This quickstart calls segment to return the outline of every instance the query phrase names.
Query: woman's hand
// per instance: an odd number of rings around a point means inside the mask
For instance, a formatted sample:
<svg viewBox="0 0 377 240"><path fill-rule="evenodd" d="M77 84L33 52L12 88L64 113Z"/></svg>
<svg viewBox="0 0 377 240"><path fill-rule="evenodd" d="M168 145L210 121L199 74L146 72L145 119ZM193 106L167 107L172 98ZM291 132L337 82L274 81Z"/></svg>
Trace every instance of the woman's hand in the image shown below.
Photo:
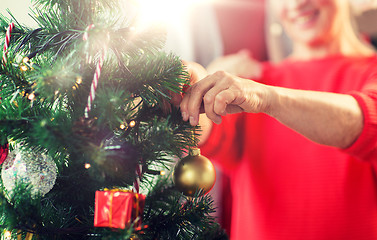
<svg viewBox="0 0 377 240"><path fill-rule="evenodd" d="M195 62L182 61L182 65L183 64L190 75L190 81L191 85L194 84L199 81L203 78L207 76L207 72L205 68L199 64ZM181 93L178 93L170 92L170 104L174 105L174 106L178 107L181 103L183 96ZM182 90L185 91L185 90L186 89Z"/></svg>
<svg viewBox="0 0 377 240"><path fill-rule="evenodd" d="M268 86L250 80L237 77L223 71L219 71L210 75L209 75L189 88L185 94L180 105L182 114L183 120L190 121L190 125L197 125L199 121L199 114L205 112L208 118L217 124L221 123L221 117L227 114L242 112L253 112L251 113L267 112L270 100L273 96L273 92L269 90Z"/></svg>
<svg viewBox="0 0 377 240"><path fill-rule="evenodd" d="M318 143L341 148L345 148L351 145L357 138L360 134L363 128L363 115L357 101L351 95L293 89L270 86L255 82L251 80L241 78L222 71L219 71L206 77L190 87L185 94L180 104L183 120L190 121L191 126L199 124L199 114L203 112L207 115L207 120L218 124L221 123L221 118L227 114L242 112L257 113L265 113L278 120L283 124L308 138Z"/></svg>

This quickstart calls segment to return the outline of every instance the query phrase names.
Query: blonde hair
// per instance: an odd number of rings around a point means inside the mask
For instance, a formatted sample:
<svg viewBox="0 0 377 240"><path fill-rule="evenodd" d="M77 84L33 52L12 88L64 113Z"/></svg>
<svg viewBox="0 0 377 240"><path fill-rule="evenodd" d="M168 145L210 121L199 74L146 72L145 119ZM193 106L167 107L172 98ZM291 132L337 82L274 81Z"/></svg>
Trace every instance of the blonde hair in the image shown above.
<svg viewBox="0 0 377 240"><path fill-rule="evenodd" d="M345 54L348 55L369 55L374 54L374 49L370 44L366 42L361 38L361 34L358 27L355 16L356 16L356 12L353 4L350 3L350 1L341 0L337 0L339 1L346 4L346 9L343 13L342 19L346 21L348 20L350 24L344 24L344 21L340 24L342 27L351 47L351 49L345 49Z"/></svg>

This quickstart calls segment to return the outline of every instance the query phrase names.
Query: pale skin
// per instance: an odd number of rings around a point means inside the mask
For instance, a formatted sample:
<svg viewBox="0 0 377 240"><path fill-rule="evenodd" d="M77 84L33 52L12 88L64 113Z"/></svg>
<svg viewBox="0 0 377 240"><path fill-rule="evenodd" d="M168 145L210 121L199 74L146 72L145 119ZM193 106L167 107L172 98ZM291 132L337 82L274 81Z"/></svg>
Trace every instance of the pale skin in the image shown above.
<svg viewBox="0 0 377 240"><path fill-rule="evenodd" d="M224 71L218 71L209 75L199 64L189 63L188 68L193 74L192 80L193 84L184 96L180 104L183 119L193 125L200 123L203 129L201 139L202 143L207 139L213 123L221 124L221 117L229 114L241 112L256 113L264 113L276 119L288 127L317 143L344 149L350 146L359 136L363 128L363 115L357 101L351 95L324 92L299 90L270 86L247 79L242 78ZM342 54L348 56L369 56L374 54L373 50L358 39L356 35L352 30L351 23L347 15L348 9L344 0L276 0L280 18L293 40L293 52L290 58L297 60L307 60L324 57L329 55Z"/></svg>

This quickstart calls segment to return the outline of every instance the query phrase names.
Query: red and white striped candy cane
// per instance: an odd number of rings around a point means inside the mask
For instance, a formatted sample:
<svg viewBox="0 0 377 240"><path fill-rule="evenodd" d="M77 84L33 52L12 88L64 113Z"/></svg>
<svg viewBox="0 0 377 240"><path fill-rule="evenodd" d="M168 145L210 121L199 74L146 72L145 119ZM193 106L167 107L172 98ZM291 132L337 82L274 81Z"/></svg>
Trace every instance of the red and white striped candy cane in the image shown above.
<svg viewBox="0 0 377 240"><path fill-rule="evenodd" d="M94 28L94 24L90 24L85 30L85 33L83 35L83 39L84 41L88 40L89 35L88 32L90 29Z"/></svg>
<svg viewBox="0 0 377 240"><path fill-rule="evenodd" d="M85 118L89 118L89 113L91 110L92 102L94 101L95 97L95 93L98 85L98 81L101 73L101 71L106 53L106 45L101 52L101 55L96 67L96 70L94 74L90 90L90 93L88 97L87 104L85 110ZM136 177L133 186L133 190L134 192L139 193L140 189L140 183L142 175L142 165L138 164L136 171ZM88 30L89 30L94 27L93 23L86 28L86 31L83 36L83 40L86 41L88 40Z"/></svg>
<svg viewBox="0 0 377 240"><path fill-rule="evenodd" d="M98 62L97 63L96 68L92 81L90 91L87 102L84 115L86 119L87 118L89 117L89 113L91 110L92 102L94 101L95 97L95 93L98 85L98 81L100 76L103 64L106 54L106 47L105 45L101 52L101 55ZM89 36L88 31L93 28L94 28L94 24L92 24L87 27L83 36L83 40L86 41L87 41Z"/></svg>
<svg viewBox="0 0 377 240"><path fill-rule="evenodd" d="M3 50L3 54L2 58L3 60L3 64L5 65L7 61L7 55L10 41L11 35L11 33L14 27L15 26L13 22L11 23L10 23L7 29L6 33L4 46Z"/></svg>
<svg viewBox="0 0 377 240"><path fill-rule="evenodd" d="M140 164L139 163L136 169L136 176L133 186L133 190L135 193L139 193L140 189L140 183L142 175L142 165Z"/></svg>
<svg viewBox="0 0 377 240"><path fill-rule="evenodd" d="M89 113L91 110L92 102L94 101L95 97L95 93L98 85L98 81L101 73L101 71L106 53L106 49L105 48L101 51L101 55L99 60L97 63L96 69L92 80L90 91L88 98L87 103L85 110L85 118L87 118L89 117Z"/></svg>

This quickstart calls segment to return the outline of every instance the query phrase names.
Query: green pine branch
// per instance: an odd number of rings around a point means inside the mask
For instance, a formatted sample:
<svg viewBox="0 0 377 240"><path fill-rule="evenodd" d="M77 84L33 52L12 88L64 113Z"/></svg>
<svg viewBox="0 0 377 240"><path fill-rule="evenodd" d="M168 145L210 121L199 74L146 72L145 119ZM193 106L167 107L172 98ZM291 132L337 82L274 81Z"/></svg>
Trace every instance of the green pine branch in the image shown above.
<svg viewBox="0 0 377 240"><path fill-rule="evenodd" d="M35 30L22 25L10 13L10 18L0 15L0 43L4 42L6 30L11 21L15 23L9 46L6 63L0 62L0 143L10 142L11 147L19 145L24 149L46 154L53 158L57 166L58 174L54 187L45 195L31 198L31 186L20 183L15 186L15 194L9 199L3 184L0 189L0 226L24 237L28 233L34 233L33 239L128 239L136 235L141 239L222 239L224 235L213 218L213 200L208 196L188 199L174 189L170 181L161 179L154 188L158 172L164 169L169 172L174 160L182 157L190 147L197 146L199 126L194 128L182 120L179 109L170 104L171 93L181 94L183 86L189 83L189 75L178 57L162 51L166 34L162 28L154 26L142 30L134 26L138 16L123 16L121 1L111 0L33 0L35 7L31 14L38 26ZM130 188L136 177L135 169L140 163L143 167L142 185L148 191L142 230L130 228L122 230L93 227L94 194L96 190L113 187ZM84 112L98 62L106 49L106 54L88 119L84 117Z"/></svg>
<svg viewBox="0 0 377 240"><path fill-rule="evenodd" d="M227 239L226 235L219 227L212 215L214 213L213 202L212 198L208 195L201 197L187 198L175 190L168 178L160 180L149 194L146 203L143 221L148 227L139 232L141 239Z"/></svg>

